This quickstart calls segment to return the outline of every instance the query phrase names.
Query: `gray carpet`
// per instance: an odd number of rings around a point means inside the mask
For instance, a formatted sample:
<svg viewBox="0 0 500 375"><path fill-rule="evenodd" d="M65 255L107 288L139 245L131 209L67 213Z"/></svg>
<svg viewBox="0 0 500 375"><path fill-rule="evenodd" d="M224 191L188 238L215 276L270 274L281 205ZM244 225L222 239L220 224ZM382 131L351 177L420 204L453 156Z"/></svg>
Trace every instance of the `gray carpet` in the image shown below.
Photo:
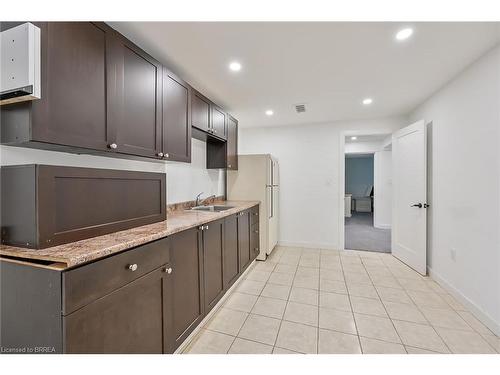
<svg viewBox="0 0 500 375"><path fill-rule="evenodd" d="M373 227L373 213L363 213L353 212L351 218L345 217L345 248L352 250L363 250L390 253L391 251L391 233L390 229L380 229Z"/></svg>

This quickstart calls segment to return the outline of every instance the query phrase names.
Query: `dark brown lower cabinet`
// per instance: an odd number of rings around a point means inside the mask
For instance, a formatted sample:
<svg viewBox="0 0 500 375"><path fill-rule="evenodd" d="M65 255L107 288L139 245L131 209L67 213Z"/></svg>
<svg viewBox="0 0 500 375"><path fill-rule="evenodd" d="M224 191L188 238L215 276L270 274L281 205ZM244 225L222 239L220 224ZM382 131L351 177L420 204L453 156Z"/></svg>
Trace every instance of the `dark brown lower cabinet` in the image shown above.
<svg viewBox="0 0 500 375"><path fill-rule="evenodd" d="M197 228L193 228L178 233L170 237L170 260L172 268L171 279L171 285L172 291L169 309L171 314L167 317L167 323L169 340L167 352L172 353L183 342L202 320L204 316L203 265L202 238L201 229Z"/></svg>
<svg viewBox="0 0 500 375"><path fill-rule="evenodd" d="M237 279L239 275L239 266L238 243L238 214L225 217L224 246L224 266L223 271L224 289L228 289Z"/></svg>
<svg viewBox="0 0 500 375"><path fill-rule="evenodd" d="M203 226L203 252L204 266L203 270L204 278L205 313L208 313L217 303L224 294L223 269L224 269L224 218L207 224Z"/></svg>
<svg viewBox="0 0 500 375"><path fill-rule="evenodd" d="M0 342L2 351L38 347L46 348L47 353L173 353L193 331L258 254L258 220L251 224L251 209L240 213L202 225L78 267L62 270L41 267L4 259L0 261L1 333Z"/></svg>
<svg viewBox="0 0 500 375"><path fill-rule="evenodd" d="M256 258L259 254L260 250L259 226L259 225L258 223L256 224L251 225L250 234L250 242L251 256L252 260Z"/></svg>
<svg viewBox="0 0 500 375"><path fill-rule="evenodd" d="M66 353L163 353L166 344L167 332L163 323L165 314L170 306L168 302L169 298L168 292L169 274L164 270L170 266L165 265L111 293L97 300L67 316L63 317L63 330Z"/></svg>
<svg viewBox="0 0 500 375"><path fill-rule="evenodd" d="M250 211L246 210L247 211L240 212L238 216L238 246L239 254L240 272L242 272L250 263L253 259L252 258L250 247Z"/></svg>

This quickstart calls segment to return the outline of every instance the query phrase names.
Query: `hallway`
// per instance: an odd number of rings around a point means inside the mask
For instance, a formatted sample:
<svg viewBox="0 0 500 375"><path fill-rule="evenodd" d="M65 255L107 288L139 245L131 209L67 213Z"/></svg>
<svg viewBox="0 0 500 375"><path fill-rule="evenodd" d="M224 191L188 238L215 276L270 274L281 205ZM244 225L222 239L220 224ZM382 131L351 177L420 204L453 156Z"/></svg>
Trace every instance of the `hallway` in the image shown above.
<svg viewBox="0 0 500 375"><path fill-rule="evenodd" d="M373 213L356 212L352 212L352 217L345 217L345 249L356 250L362 250L379 252L390 253L391 251L391 229L378 229L373 226Z"/></svg>

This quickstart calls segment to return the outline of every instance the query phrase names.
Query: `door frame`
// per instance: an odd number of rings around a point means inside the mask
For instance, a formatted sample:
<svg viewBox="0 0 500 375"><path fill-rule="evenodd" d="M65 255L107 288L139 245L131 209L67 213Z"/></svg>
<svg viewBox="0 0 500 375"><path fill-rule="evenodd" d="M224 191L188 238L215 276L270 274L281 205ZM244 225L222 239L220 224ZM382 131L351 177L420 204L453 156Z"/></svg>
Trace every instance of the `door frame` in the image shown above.
<svg viewBox="0 0 500 375"><path fill-rule="evenodd" d="M392 133L400 129L385 128L385 129L366 130L351 130L341 131L339 134L339 163L338 167L339 173L338 183L339 188L338 203L339 210L338 211L338 234L339 238L338 245L338 250L345 250L345 219L344 215L345 209L345 138L348 136L356 136L379 135L387 135L388 138L392 137ZM388 146L387 142L384 142L383 148Z"/></svg>

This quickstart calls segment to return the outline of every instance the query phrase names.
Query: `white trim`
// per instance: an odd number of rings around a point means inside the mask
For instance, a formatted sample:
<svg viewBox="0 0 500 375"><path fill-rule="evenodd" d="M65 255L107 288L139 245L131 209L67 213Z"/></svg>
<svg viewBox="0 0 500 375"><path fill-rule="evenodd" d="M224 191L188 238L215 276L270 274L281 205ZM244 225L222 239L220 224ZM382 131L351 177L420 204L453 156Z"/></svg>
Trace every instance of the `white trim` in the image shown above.
<svg viewBox="0 0 500 375"><path fill-rule="evenodd" d="M497 322L480 307L462 293L449 282L434 271L428 265L427 270L429 276L437 282L454 297L472 312L472 314L486 326L494 333L500 337L500 322Z"/></svg>
<svg viewBox="0 0 500 375"><path fill-rule="evenodd" d="M301 247L306 248L321 249L325 249L338 250L339 246L334 244L328 243L323 243L303 242L281 241L279 241L278 244L279 246L290 247Z"/></svg>
<svg viewBox="0 0 500 375"><path fill-rule="evenodd" d="M380 229L391 229L391 224L374 224L374 227Z"/></svg>
<svg viewBox="0 0 500 375"><path fill-rule="evenodd" d="M254 260L247 268L243 273L235 282L225 293L215 306L212 309L204 318L193 331L180 345L175 351L174 354L181 354L191 343L196 336L205 325L214 315L227 299L232 292L236 288L253 266L257 260Z"/></svg>

